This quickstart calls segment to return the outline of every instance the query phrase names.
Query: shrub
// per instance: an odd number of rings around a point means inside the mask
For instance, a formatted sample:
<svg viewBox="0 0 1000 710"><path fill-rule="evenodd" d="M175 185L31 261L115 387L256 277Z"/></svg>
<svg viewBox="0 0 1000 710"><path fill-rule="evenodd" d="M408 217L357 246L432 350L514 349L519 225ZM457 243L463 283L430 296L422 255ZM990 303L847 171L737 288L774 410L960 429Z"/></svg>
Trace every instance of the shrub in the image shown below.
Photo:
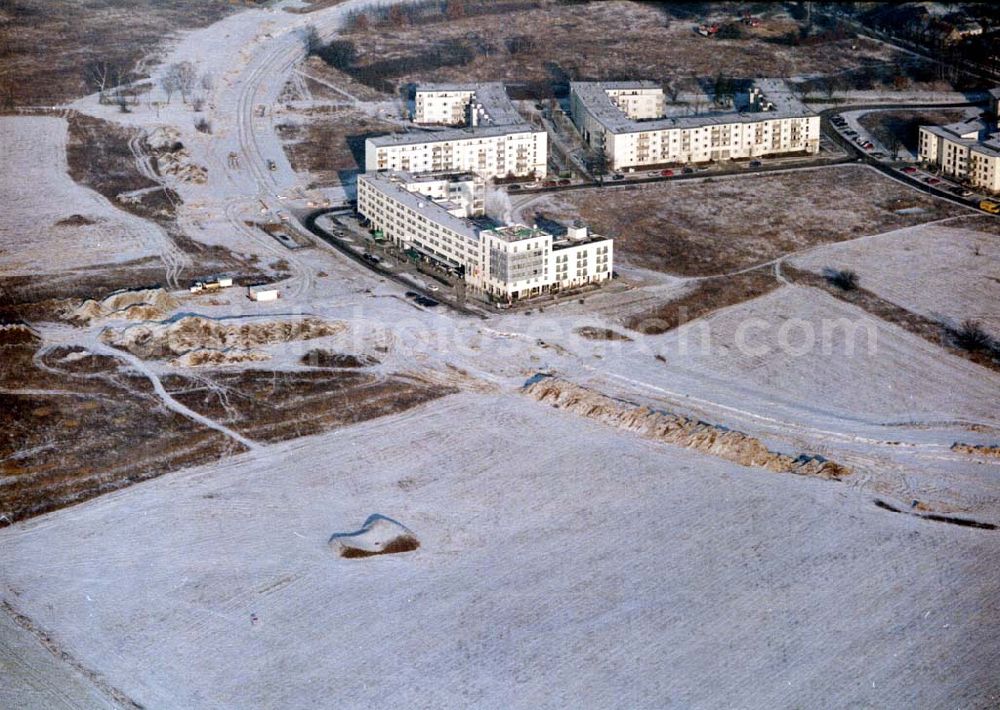
<svg viewBox="0 0 1000 710"><path fill-rule="evenodd" d="M200 132L208 134L211 134L212 132L211 122L205 117L200 117L194 124L196 129Z"/></svg>
<svg viewBox="0 0 1000 710"><path fill-rule="evenodd" d="M986 351L997 348L991 337L986 332L977 320L967 319L957 328L950 329L951 339L958 348L971 352Z"/></svg>
<svg viewBox="0 0 1000 710"><path fill-rule="evenodd" d="M843 269L839 270L833 269L825 269L823 275L829 283L843 290L848 291L855 290L858 286L858 275L852 270Z"/></svg>

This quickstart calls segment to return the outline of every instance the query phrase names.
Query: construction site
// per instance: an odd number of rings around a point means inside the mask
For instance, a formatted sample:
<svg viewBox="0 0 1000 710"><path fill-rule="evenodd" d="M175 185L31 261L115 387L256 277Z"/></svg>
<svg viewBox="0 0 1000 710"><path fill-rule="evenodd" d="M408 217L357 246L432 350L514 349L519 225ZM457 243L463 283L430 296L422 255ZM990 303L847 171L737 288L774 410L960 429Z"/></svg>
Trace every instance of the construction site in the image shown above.
<svg viewBox="0 0 1000 710"><path fill-rule="evenodd" d="M188 0L64 9L25 0L0 9L11 60L1 70L0 269L0 708L374 707L995 707L1000 701L1000 411L1000 224L979 195L919 157L919 127L988 117L1000 78L966 63L978 34L940 58L873 26L869 8L811 3L280 0L205 6ZM974 14L990 36L990 7L923 3L931 26ZM585 121L573 96L590 101L602 130ZM647 125L667 131L640 146ZM609 148L619 130L637 143Z"/></svg>

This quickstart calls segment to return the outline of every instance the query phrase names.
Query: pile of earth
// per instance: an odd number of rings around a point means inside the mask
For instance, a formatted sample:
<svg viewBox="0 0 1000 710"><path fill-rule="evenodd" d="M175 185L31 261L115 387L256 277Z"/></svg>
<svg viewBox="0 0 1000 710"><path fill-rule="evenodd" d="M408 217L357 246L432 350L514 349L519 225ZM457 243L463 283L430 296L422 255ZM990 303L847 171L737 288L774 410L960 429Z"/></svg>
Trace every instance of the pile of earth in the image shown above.
<svg viewBox="0 0 1000 710"><path fill-rule="evenodd" d="M537 400L600 422L656 440L692 449L746 466L829 479L841 479L851 474L848 468L819 456L804 454L795 457L769 450L760 440L743 433L718 425L675 414L653 410L617 400L554 377L534 377L524 387L525 393Z"/></svg>
<svg viewBox="0 0 1000 710"><path fill-rule="evenodd" d="M413 551L419 547L420 543L412 531L397 521L379 514L373 514L368 518L360 529L349 533L335 533L329 540L330 547L340 556L346 558L359 558Z"/></svg>
<svg viewBox="0 0 1000 710"><path fill-rule="evenodd" d="M163 289L145 289L132 291L122 291L114 293L101 300L89 299L67 313L65 317L71 321L88 324L95 320L114 318L132 320L163 320L179 305L175 298Z"/></svg>
<svg viewBox="0 0 1000 710"><path fill-rule="evenodd" d="M346 328L341 322L329 322L314 316L284 320L256 320L235 322L231 319L219 320L192 315L161 323L143 323L121 329L108 328L100 334L102 341L111 346L125 350L143 359L169 359L178 358L194 351L228 351L233 349L247 351L260 346L306 340L336 335Z"/></svg>

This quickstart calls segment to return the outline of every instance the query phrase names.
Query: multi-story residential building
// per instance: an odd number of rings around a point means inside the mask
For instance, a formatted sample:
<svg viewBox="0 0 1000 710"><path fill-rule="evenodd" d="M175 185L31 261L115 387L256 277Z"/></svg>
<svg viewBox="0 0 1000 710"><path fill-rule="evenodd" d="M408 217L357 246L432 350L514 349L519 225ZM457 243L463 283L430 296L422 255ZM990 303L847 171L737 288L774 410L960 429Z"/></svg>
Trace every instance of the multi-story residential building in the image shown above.
<svg viewBox="0 0 1000 710"><path fill-rule="evenodd" d="M572 82L570 95L572 118L587 146L604 152L610 169L619 170L643 166L728 160L791 153L818 153L820 138L820 118L792 95L782 83L774 80L761 80L750 92L740 111L715 112L700 115L665 117L662 88L652 82Z"/></svg>
<svg viewBox="0 0 1000 710"><path fill-rule="evenodd" d="M992 193L1000 192L1000 133L989 133L989 126L978 118L941 126L920 126L919 131L918 150L920 160L935 166L945 175Z"/></svg>
<svg viewBox="0 0 1000 710"><path fill-rule="evenodd" d="M516 126L489 126L472 129L451 129L435 132L394 134L366 139L366 172L383 170L412 172L474 172L486 178L545 176L547 163L547 136L546 131L526 124Z"/></svg>
<svg viewBox="0 0 1000 710"><path fill-rule="evenodd" d="M434 85L417 88L415 95L414 122L420 124L460 125L465 127L431 131L396 134L370 138L366 141L365 171L389 170L414 173L427 172L474 172L486 178L525 177L540 177L546 175L548 159L546 131L530 124L516 111L501 83Z"/></svg>
<svg viewBox="0 0 1000 710"><path fill-rule="evenodd" d="M369 173L358 177L358 212L369 224L397 247L415 252L443 267L462 275L471 293L487 300L511 302L545 293L610 279L613 271L613 244L611 239L589 234L585 227L575 226L569 229L565 237L559 238L537 227L518 224L483 229L462 215L477 213L464 203L462 195L475 194L475 190L443 188L438 184L442 178L423 180L411 175L395 173Z"/></svg>
<svg viewBox="0 0 1000 710"><path fill-rule="evenodd" d="M468 84L438 84L420 85L415 89L414 112L414 123L455 126L516 125L526 123L510 100L503 85L498 82Z"/></svg>

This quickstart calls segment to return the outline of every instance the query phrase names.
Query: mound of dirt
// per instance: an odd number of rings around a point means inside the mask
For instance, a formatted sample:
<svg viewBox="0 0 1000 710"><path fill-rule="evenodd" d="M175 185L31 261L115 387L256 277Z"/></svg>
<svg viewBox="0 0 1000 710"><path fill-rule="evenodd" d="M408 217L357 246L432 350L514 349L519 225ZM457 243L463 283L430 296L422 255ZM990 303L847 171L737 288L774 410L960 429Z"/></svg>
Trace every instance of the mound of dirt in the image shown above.
<svg viewBox="0 0 1000 710"><path fill-rule="evenodd" d="M804 454L795 457L771 451L758 439L724 427L678 415L629 404L553 377L534 377L526 384L523 391L535 399L621 429L638 433L645 437L696 450L746 466L837 480L851 474L850 469L822 457Z"/></svg>
<svg viewBox="0 0 1000 710"><path fill-rule="evenodd" d="M359 558L417 550L420 544L413 532L397 521L379 514L372 514L358 531L347 533L335 533L329 540L330 547L340 556L346 558Z"/></svg>
<svg viewBox="0 0 1000 710"><path fill-rule="evenodd" d="M0 323L0 347L27 345L34 346L41 342L41 338L36 331L26 324L22 323L12 323L8 324Z"/></svg>
<svg viewBox="0 0 1000 710"><path fill-rule="evenodd" d="M163 289L146 289L142 290L116 292L99 301L87 300L66 315L69 320L88 324L92 321L109 318L118 318L132 320L162 320L178 306L176 299Z"/></svg>
<svg viewBox="0 0 1000 710"><path fill-rule="evenodd" d="M611 341L626 341L630 342L633 340L629 336L607 328L601 328L590 326L576 328L574 332L582 337L592 340Z"/></svg>
<svg viewBox="0 0 1000 710"><path fill-rule="evenodd" d="M124 350L144 359L166 359L178 357L190 352L211 350L224 351L233 349L248 350L258 346L319 338L338 334L345 328L344 324L311 317L277 321L272 320L243 322L223 321L197 316L187 316L171 322L139 324L122 329L106 329L100 336L105 343Z"/></svg>
<svg viewBox="0 0 1000 710"><path fill-rule="evenodd" d="M961 453L977 456L1000 457L1000 445L977 445L960 442L956 442L951 445L951 450Z"/></svg>
<svg viewBox="0 0 1000 710"><path fill-rule="evenodd" d="M55 226L65 226L69 227L78 226L86 226L96 224L96 220L90 218L79 214L74 214L70 216L59 220L55 222Z"/></svg>
<svg viewBox="0 0 1000 710"><path fill-rule="evenodd" d="M380 364L379 360L368 355L356 355L344 353L337 353L322 349L312 349L300 359L303 364L314 367L333 368L362 368Z"/></svg>
<svg viewBox="0 0 1000 710"><path fill-rule="evenodd" d="M206 349L190 351L170 361L171 365L177 367L192 367L215 366L248 362L258 362L270 360L272 356L264 351L235 349L219 350Z"/></svg>

